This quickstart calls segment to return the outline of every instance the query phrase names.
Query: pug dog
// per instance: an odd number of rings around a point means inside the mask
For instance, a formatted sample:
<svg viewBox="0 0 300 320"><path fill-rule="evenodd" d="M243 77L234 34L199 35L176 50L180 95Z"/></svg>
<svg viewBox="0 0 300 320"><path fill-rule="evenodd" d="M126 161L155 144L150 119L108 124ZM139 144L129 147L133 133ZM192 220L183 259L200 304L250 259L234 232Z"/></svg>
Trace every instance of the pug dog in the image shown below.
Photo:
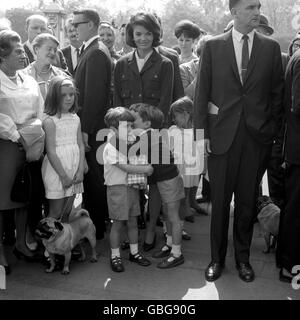
<svg viewBox="0 0 300 320"><path fill-rule="evenodd" d="M257 218L259 222L265 240L266 246L266 250L262 251L265 253L270 253L271 249L275 249L278 235L280 215L280 208L274 204L271 198L267 196L260 196L257 202L258 210L258 214Z"/></svg>
<svg viewBox="0 0 300 320"><path fill-rule="evenodd" d="M49 273L54 271L55 267L55 255L64 255L64 266L62 272L65 275L70 273L69 266L71 258L71 250L78 244L81 252L80 261L84 261L86 257L85 253L79 241L85 238L88 239L92 249L92 253L91 262L97 262L97 256L95 248L96 246L96 230L87 210L79 209L78 211L72 212L69 217L68 223L63 223L52 217L46 217L40 221L35 232L36 236L42 239L43 244L48 252L50 260L50 267L45 271Z"/></svg>

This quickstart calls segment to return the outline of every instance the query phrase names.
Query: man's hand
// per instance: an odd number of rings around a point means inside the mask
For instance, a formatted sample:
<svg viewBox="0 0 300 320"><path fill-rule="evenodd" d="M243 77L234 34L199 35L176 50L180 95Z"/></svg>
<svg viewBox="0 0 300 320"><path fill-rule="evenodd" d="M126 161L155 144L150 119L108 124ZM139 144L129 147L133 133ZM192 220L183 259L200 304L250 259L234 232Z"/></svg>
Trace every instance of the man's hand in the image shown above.
<svg viewBox="0 0 300 320"><path fill-rule="evenodd" d="M89 152L91 149L91 148L88 143L88 134L83 132L82 133L83 141L85 148L85 152Z"/></svg>
<svg viewBox="0 0 300 320"><path fill-rule="evenodd" d="M210 155L212 151L211 152L210 141L209 139L204 139L204 154L205 156L209 156Z"/></svg>

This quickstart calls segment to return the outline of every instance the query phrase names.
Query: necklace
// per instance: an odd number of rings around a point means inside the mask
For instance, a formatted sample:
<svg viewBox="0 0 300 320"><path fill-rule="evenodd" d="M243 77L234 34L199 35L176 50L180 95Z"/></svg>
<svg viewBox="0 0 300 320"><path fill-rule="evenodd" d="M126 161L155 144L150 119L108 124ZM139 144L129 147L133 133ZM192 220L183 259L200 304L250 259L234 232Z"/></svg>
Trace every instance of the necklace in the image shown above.
<svg viewBox="0 0 300 320"><path fill-rule="evenodd" d="M34 68L35 68L38 75L44 75L49 73L51 69L51 65L50 64L47 70L43 70L39 71L36 65L37 64L34 64Z"/></svg>

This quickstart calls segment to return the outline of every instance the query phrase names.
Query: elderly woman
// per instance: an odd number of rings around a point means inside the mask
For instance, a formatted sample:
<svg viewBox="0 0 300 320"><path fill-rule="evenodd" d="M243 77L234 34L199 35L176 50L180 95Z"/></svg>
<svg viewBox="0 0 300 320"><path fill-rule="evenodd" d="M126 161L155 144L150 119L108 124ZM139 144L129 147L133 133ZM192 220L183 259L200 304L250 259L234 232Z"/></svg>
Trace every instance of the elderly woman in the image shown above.
<svg viewBox="0 0 300 320"><path fill-rule="evenodd" d="M48 86L50 81L54 76L61 75L67 75L63 70L59 68L54 66L56 60L56 56L59 44L59 42L56 37L48 33L44 33L37 36L33 41L32 45L37 59L30 64L23 72L31 76L38 82L43 98L45 99L48 90Z"/></svg>
<svg viewBox="0 0 300 320"><path fill-rule="evenodd" d="M196 54L194 52L194 48L197 42L197 40L202 33L202 35L206 34L205 31L201 30L198 25L188 20L183 20L179 22L178 22L175 27L175 35L177 39L179 47L181 52L179 58L179 62L180 64L188 62L197 58Z"/></svg>
<svg viewBox="0 0 300 320"><path fill-rule="evenodd" d="M33 254L26 245L26 234L27 212L26 207L27 203L19 202L15 202L11 200L11 192L16 175L26 160L24 148L26 147L17 129L30 120L37 118L41 119L43 112L43 100L37 83L32 77L25 75L20 71L24 66L25 53L21 41L20 37L16 32L9 30L4 30L0 32L0 175L1 179L0 188L0 265L4 266L7 274L11 272L4 252L2 240L3 232L3 215L9 212L15 211L16 231L16 242L14 250L15 255L19 258L24 258L28 261L34 260Z"/></svg>

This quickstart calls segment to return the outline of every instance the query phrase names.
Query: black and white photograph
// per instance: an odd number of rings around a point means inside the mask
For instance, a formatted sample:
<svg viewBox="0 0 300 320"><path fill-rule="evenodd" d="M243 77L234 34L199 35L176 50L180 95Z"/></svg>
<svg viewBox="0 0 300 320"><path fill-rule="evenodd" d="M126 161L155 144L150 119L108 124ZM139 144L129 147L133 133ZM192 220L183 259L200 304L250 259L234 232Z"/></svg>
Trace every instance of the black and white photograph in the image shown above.
<svg viewBox="0 0 300 320"><path fill-rule="evenodd" d="M0 306L22 313L11 301L83 301L90 304L90 318L141 318L174 316L182 319L200 316L203 301L300 300L300 0L1 0L0 13ZM89 316L75 302L71 307L73 314Z"/></svg>

